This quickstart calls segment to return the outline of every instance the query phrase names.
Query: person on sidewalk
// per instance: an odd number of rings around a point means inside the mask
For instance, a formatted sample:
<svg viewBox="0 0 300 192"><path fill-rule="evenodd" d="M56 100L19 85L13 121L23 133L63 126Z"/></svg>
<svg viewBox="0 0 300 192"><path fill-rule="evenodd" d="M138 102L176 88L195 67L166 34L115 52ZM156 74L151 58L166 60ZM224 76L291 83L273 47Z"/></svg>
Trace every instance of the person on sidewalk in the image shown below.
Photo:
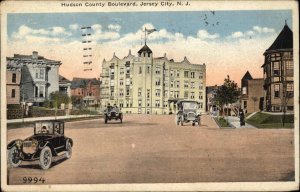
<svg viewBox="0 0 300 192"><path fill-rule="evenodd" d="M240 126L245 126L245 118L243 109L239 108L239 114L240 122Z"/></svg>

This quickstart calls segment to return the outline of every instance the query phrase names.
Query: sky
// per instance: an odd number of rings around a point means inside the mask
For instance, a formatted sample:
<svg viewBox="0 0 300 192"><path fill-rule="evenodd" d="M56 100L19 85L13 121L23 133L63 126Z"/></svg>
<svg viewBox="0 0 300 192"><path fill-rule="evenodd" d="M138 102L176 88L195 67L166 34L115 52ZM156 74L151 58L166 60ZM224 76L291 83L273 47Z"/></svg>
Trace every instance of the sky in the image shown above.
<svg viewBox="0 0 300 192"><path fill-rule="evenodd" d="M82 13L36 13L8 14L7 26L8 46L8 56L15 54L31 55L34 50L46 58L61 61L60 74L70 79L74 77L99 77L103 59L110 60L114 53L120 58L127 56L130 49L134 55L144 45L144 28L151 29L155 28L157 31L147 36L147 44L152 50L155 58L166 54L168 59L180 61L186 56L191 63L200 64L205 63L206 67L207 85L222 84L227 75L239 84L247 69L254 78L261 78L263 74L261 67L264 61L263 52L270 47L282 29L286 21L290 28L292 28L292 10L283 10L231 11L206 11L152 12ZM81 27L91 26L91 42L89 46L92 50L92 59L91 71L84 71L84 49Z"/></svg>

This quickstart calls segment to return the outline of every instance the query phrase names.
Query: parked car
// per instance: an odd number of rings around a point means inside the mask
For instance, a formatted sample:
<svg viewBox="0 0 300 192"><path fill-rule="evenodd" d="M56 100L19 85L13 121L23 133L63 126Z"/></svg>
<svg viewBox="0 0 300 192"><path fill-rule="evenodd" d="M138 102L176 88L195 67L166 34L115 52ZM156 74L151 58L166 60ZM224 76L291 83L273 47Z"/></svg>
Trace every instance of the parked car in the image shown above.
<svg viewBox="0 0 300 192"><path fill-rule="evenodd" d="M191 100L182 100L177 102L177 106L178 110L176 117L176 121L177 125L182 125L185 123L192 122L193 127L196 123L199 125L201 124L201 114L199 110L199 103L195 101Z"/></svg>
<svg viewBox="0 0 300 192"><path fill-rule="evenodd" d="M115 120L120 120L121 124L123 120L123 114L121 110L116 106L108 106L104 111L104 117L105 125L108 121Z"/></svg>
<svg viewBox="0 0 300 192"><path fill-rule="evenodd" d="M38 121L34 123L34 134L24 140L19 139L11 141L7 146L8 154L8 158L9 164L13 167L18 167L22 161L32 161L39 160L39 164L41 168L45 170L49 168L52 162L52 158L55 156L65 155L66 158L70 158L72 154L73 140L69 138L64 135L64 122L60 121L56 121Z"/></svg>

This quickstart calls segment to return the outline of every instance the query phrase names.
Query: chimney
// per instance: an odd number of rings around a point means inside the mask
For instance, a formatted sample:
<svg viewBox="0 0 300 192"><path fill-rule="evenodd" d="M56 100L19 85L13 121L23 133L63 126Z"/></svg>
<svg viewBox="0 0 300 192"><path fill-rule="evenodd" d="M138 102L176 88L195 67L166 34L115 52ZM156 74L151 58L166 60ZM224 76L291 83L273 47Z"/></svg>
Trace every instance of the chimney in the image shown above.
<svg viewBox="0 0 300 192"><path fill-rule="evenodd" d="M33 59L37 59L38 57L38 52L37 51L33 51L32 56Z"/></svg>

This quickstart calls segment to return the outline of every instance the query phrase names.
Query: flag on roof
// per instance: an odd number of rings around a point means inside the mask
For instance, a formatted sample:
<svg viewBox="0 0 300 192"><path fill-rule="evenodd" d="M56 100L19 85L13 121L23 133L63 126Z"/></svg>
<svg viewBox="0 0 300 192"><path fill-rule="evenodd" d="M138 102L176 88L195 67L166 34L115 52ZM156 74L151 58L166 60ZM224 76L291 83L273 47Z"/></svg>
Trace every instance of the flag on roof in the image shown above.
<svg viewBox="0 0 300 192"><path fill-rule="evenodd" d="M158 31L155 29L146 29L148 35L154 32L154 31Z"/></svg>

